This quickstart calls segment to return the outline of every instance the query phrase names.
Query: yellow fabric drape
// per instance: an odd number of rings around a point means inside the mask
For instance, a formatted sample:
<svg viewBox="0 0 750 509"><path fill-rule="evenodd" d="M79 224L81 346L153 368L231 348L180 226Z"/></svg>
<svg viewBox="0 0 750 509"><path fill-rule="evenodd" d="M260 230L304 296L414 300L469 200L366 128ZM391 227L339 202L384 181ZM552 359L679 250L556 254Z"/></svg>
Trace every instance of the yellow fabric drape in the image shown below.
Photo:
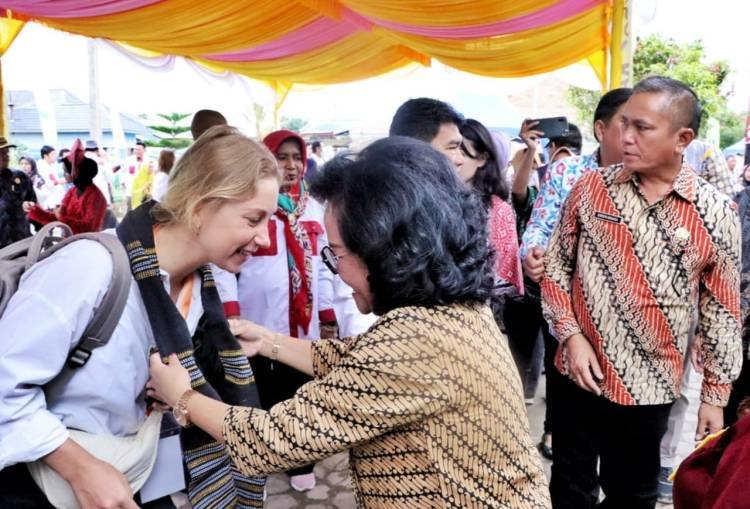
<svg viewBox="0 0 750 509"><path fill-rule="evenodd" d="M438 39L406 35L377 27L370 32L360 32L328 46L290 57L258 62L220 62L199 58L195 60L214 68L223 68L261 80L321 84L356 80L387 72L413 61L428 65L430 56L436 58L448 65L467 72L496 77L515 77L551 71L605 52L609 45L607 31L601 28L608 18L608 8L603 5L574 18L540 29L490 38L460 40ZM589 60L602 82L606 83L606 59L601 57Z"/></svg>
<svg viewBox="0 0 750 509"><path fill-rule="evenodd" d="M285 0L256 0L252 2L233 0L213 0L209 2L198 2L194 0L167 0L146 7L111 15L81 18L38 18L37 20L51 27L91 37L107 38L161 53L187 56L218 53L243 49L270 41L301 27L319 17L319 13L294 2Z"/></svg>
<svg viewBox="0 0 750 509"><path fill-rule="evenodd" d="M0 56L4 55L24 25L24 22L14 19L2 17L0 20ZM6 118L6 111L7 111L5 94L2 75L1 62L0 64L0 135L7 138L9 133Z"/></svg>
<svg viewBox="0 0 750 509"><path fill-rule="evenodd" d="M197 62L207 64L213 68L222 68L257 79L267 81L280 81L325 84L352 81L366 78L392 70L411 62L410 55L399 46L369 33L357 33L332 45L286 58L255 62L220 62L197 58Z"/></svg>
<svg viewBox="0 0 750 509"><path fill-rule="evenodd" d="M414 62L429 66L432 57L465 72L497 77L515 77L550 71L587 59L604 85L607 80L607 53L610 49L609 28L612 19L611 0L578 15L540 28L497 36L472 39L446 39L417 36L375 26L372 30L359 31L334 43L292 56L260 61L229 62L210 59L211 54L248 49L277 39L324 16L338 20L344 7L375 19L420 25L449 27L485 24L513 18L548 7L561 0L388 0L376 2L369 0L256 0L213 0L210 5L192 0L166 0L149 6L111 15L80 18L44 18L40 20L51 27L87 36L107 38L128 45L139 55L172 54L186 56L214 70L229 70L263 81L285 83L328 84L362 79L385 73Z"/></svg>
<svg viewBox="0 0 750 509"><path fill-rule="evenodd" d="M511 1L489 0L476 0L469 2L462 0L412 0L408 1L400 0L341 0L342 4L361 14L386 21L416 25L431 26L461 26L480 25L510 19L543 9L558 2L560 0L515 0Z"/></svg>
<svg viewBox="0 0 750 509"><path fill-rule="evenodd" d="M0 56L2 56L12 43L24 25L24 22L15 19L0 17Z"/></svg>
<svg viewBox="0 0 750 509"><path fill-rule="evenodd" d="M461 40L427 38L378 29L373 31L438 59L448 65L467 72L493 77L516 77L551 71L585 59L593 53L606 50L609 42L601 25L607 18L607 7L602 5L583 14L544 28L488 38Z"/></svg>

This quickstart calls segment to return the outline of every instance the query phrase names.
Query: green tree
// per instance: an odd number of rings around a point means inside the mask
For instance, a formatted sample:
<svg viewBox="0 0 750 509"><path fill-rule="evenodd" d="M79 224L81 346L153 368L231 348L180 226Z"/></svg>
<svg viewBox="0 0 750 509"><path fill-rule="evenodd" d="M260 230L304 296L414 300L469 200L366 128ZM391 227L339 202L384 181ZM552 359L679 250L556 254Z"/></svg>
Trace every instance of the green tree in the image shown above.
<svg viewBox="0 0 750 509"><path fill-rule="evenodd" d="M700 99L704 109L704 113L701 134L705 134L707 124L706 120L711 117L718 119L722 124L722 134L727 128L723 121L732 117L727 108L726 96L721 93L720 88L730 71L728 63L722 60L706 62L703 45L699 40L682 45L671 39L656 35L651 35L645 38L637 40L633 58L634 82L651 75L662 75L674 78L686 83L694 90ZM590 124L596 105L601 95L600 93L570 86L567 92L567 100L577 111L579 121L590 134L591 130Z"/></svg>
<svg viewBox="0 0 750 509"><path fill-rule="evenodd" d="M737 113L724 109L717 117L720 123L720 147L723 149L733 144L743 138L745 129L746 113Z"/></svg>
<svg viewBox="0 0 750 509"><path fill-rule="evenodd" d="M190 131L190 127L179 125L192 114L186 113L168 113L170 114L159 113L158 116L168 122L168 125L150 125L149 128L155 131L168 135L172 141L176 141L179 135Z"/></svg>
<svg viewBox="0 0 750 509"><path fill-rule="evenodd" d="M292 118L282 117L280 122L281 126L281 129L285 129L299 133L300 133L308 123L306 120L296 117Z"/></svg>

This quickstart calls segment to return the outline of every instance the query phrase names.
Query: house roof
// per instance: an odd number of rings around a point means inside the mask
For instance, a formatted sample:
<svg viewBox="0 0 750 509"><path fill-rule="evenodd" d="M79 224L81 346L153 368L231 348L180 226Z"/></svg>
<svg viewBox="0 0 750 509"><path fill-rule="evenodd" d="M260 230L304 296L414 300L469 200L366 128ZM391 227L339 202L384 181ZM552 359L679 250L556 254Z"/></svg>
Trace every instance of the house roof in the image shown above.
<svg viewBox="0 0 750 509"><path fill-rule="evenodd" d="M55 121L58 132L88 132L90 128L89 113L89 104L63 89L52 89L50 93L52 103L54 107ZM27 90L9 90L7 100L9 115L9 129L11 133L42 133L41 123L33 91ZM148 137L152 137L150 129L134 117L120 113L120 121L124 132ZM112 128L109 109L103 106L101 118L103 132L111 132Z"/></svg>

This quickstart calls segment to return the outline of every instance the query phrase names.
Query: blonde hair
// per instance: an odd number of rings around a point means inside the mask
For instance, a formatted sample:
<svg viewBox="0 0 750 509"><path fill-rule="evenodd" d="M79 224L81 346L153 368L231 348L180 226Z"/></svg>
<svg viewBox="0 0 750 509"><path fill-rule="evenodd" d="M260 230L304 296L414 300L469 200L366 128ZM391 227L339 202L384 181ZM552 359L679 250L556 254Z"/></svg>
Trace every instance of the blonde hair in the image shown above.
<svg viewBox="0 0 750 509"><path fill-rule="evenodd" d="M210 204L218 205L227 200L245 199L253 196L256 191L258 181L265 178L276 178L280 183L281 177L275 158L265 146L241 134L236 128L228 126L216 126L207 130L183 155L169 174L168 190L162 202L153 206L152 215L157 223L166 224L182 223L193 229L194 215L200 207Z"/></svg>

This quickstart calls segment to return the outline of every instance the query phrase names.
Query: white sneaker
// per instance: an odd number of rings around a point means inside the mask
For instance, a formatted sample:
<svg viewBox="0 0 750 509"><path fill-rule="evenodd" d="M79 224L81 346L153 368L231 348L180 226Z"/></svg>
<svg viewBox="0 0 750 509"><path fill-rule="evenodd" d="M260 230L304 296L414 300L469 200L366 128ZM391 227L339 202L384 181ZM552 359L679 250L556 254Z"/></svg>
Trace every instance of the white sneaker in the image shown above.
<svg viewBox="0 0 750 509"><path fill-rule="evenodd" d="M290 477L290 484L292 488L296 491L301 492L309 491L313 489L316 485L316 481L314 473L307 474L297 475Z"/></svg>

